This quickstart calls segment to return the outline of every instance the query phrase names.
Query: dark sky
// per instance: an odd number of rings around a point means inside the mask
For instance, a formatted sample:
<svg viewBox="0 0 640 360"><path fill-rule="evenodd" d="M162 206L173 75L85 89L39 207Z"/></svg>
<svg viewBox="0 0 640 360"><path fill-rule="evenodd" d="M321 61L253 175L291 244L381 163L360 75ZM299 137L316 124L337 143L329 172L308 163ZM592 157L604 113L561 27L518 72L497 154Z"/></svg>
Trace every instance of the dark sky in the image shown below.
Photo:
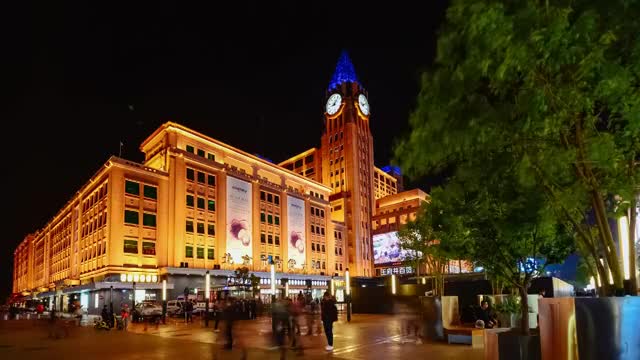
<svg viewBox="0 0 640 360"><path fill-rule="evenodd" d="M411 1L407 7L389 8L393 4L374 5L370 2L314 2L263 2L233 1L237 4L202 8L182 2L178 5L142 5L86 2L59 3L43 7L3 8L2 79L9 100L0 112L4 125L4 170L1 178L5 208L0 265L0 296L10 292L13 250L26 234L43 226L111 155L118 154L119 142L124 141L123 158L142 161L138 146L145 137L167 120L175 121L251 153L259 153L277 162L319 144L325 91L342 48L348 50L360 81L369 92L376 165L388 164L394 139L408 129L407 119L419 89L419 74L431 64L434 56L436 34L444 16L447 1L430 0L417 7Z"/></svg>

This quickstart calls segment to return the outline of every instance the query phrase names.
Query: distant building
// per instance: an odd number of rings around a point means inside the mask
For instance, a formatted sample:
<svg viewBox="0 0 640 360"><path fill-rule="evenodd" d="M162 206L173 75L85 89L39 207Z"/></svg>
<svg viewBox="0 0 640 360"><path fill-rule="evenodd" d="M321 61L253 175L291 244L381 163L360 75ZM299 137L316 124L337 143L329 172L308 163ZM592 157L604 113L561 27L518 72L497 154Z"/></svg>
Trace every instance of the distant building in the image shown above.
<svg viewBox="0 0 640 360"><path fill-rule="evenodd" d="M404 191L403 178L400 168L396 166L390 165L389 165L382 167L382 171L386 173L396 179L397 185L397 192L401 192Z"/></svg>

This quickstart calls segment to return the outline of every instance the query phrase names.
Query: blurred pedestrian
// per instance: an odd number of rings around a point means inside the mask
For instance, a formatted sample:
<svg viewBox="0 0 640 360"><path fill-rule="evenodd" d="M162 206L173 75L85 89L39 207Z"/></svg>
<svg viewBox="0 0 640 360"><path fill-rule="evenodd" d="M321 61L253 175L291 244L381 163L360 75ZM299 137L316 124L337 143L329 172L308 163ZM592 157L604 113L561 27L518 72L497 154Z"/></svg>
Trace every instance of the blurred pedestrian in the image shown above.
<svg viewBox="0 0 640 360"><path fill-rule="evenodd" d="M337 313L336 300L330 295L329 291L325 291L324 295L321 302L321 317L328 345L324 348L328 351L333 351L333 322L337 321Z"/></svg>
<svg viewBox="0 0 640 360"><path fill-rule="evenodd" d="M124 304L122 307L121 312L121 316L123 323L123 330L125 331L129 330L128 329L130 314L128 306L128 304Z"/></svg>

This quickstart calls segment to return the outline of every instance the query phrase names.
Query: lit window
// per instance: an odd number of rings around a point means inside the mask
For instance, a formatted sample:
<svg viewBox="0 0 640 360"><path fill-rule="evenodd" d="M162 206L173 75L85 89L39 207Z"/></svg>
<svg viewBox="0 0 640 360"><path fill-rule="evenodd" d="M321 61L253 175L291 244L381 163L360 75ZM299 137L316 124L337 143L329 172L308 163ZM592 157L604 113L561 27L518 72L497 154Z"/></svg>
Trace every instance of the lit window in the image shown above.
<svg viewBox="0 0 640 360"><path fill-rule="evenodd" d="M143 255L156 255L155 242L146 242L146 241L142 243L142 251Z"/></svg>
<svg viewBox="0 0 640 360"><path fill-rule="evenodd" d="M215 200L208 200L208 210L211 211L215 211Z"/></svg>
<svg viewBox="0 0 640 360"><path fill-rule="evenodd" d="M137 254L138 252L138 241L136 240L124 240L124 252L127 253Z"/></svg>

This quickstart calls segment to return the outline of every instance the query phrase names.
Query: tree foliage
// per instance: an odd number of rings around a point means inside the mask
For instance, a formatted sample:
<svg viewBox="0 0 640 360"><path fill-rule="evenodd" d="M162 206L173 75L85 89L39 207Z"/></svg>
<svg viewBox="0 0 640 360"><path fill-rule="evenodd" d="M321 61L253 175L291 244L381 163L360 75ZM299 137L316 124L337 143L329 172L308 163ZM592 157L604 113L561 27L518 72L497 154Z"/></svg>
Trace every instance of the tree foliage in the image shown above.
<svg viewBox="0 0 640 360"><path fill-rule="evenodd" d="M421 207L417 215L415 220L410 221L399 230L398 235L400 242L400 248L407 251L407 256L404 260L411 262L416 268L418 282L420 279L420 269L421 265L426 265L426 270L433 280L433 291L434 295L444 295L444 280L443 276L445 268L449 258L446 249L441 246L434 229L432 225L433 217L429 209L429 203L424 203Z"/></svg>
<svg viewBox="0 0 640 360"><path fill-rule="evenodd" d="M609 293L622 289L623 274L609 222L609 218L628 213L634 207L639 175L637 161L640 149L640 42L637 38L640 33L640 2L631 0L529 1L454 0L447 12L447 21L440 34L434 68L424 74L416 108L410 118L411 134L398 143L395 152L397 161L406 172L415 175L429 174L445 168L453 168L456 175L472 176L485 165L506 160L511 179L544 197L536 202L546 202L544 218L554 217L572 231L578 248L588 258L593 274L607 280L610 271L615 282ZM508 203L495 211L513 210ZM631 216L630 231L635 229L635 216Z"/></svg>

